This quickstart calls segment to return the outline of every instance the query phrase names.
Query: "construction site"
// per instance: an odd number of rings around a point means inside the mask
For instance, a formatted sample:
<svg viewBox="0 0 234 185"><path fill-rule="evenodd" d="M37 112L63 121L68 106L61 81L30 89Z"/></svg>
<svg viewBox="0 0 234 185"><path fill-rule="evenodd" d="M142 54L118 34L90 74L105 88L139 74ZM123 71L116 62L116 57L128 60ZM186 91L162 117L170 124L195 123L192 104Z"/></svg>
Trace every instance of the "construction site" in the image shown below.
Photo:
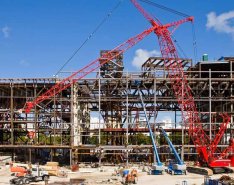
<svg viewBox="0 0 234 185"><path fill-rule="evenodd" d="M183 58L179 57L173 42L169 28L175 28L187 22L193 22L193 17L187 17L181 20L164 25L147 13L136 0L130 0L137 10L149 21L152 27L133 37L111 50L100 50L100 56L85 67L74 72L62 72L63 79L60 75L50 78L0 78L0 173L3 177L6 169L17 174L22 171L13 171L13 166L17 167L40 165L45 167L51 176L59 176L71 181L49 181L49 184L126 184L132 183L143 184L165 184L165 178L172 178L168 184L201 184L208 185L213 183L212 176L224 178L227 174L226 185L228 180L232 183L234 160L233 151L234 147L233 136L234 130L233 126L234 68L234 56L225 56L211 61L206 53L197 62L190 58ZM162 56L153 56L144 61L139 71L128 71L125 67L124 52L142 40L151 33L158 37ZM107 180L101 179L102 173L109 172ZM97 181L86 182L90 174L94 174L92 178ZM133 180L129 179L134 170L138 171ZM150 180L146 181L141 180L146 173ZM43 176L43 184L48 184L47 176ZM24 180L18 182L18 184L35 182ZM170 117L166 121L161 119L162 116ZM112 179L113 174L120 179ZM4 184L9 184L10 176ZM174 161L170 168L170 161L174 159ZM154 182L157 179L162 179L158 183ZM219 184L225 184L225 178L223 183L219 180ZM127 175L123 173L128 169ZM164 174L165 170L169 174Z"/></svg>

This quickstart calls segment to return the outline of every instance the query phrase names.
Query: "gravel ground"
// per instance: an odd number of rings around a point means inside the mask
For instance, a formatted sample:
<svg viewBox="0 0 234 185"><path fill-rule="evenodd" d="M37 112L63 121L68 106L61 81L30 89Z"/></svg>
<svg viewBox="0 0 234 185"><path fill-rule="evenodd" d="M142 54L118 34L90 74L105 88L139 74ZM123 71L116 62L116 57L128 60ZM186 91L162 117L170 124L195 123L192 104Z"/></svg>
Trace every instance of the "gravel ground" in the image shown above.
<svg viewBox="0 0 234 185"><path fill-rule="evenodd" d="M86 179L84 185L112 185L110 184L118 185L122 185L122 177L114 175L115 167L103 167L101 170L97 168L81 168L79 172L74 172L68 173L68 177L65 178L52 176L49 181L49 185L69 185L71 184L76 185L81 184L78 179ZM170 175L165 173L164 175L149 175L145 172L140 172L143 170L139 170L139 175L137 183L139 185L201 185L204 181L204 176L195 174L188 173L187 175ZM9 184L9 179L14 178L9 171L9 168L3 166L0 170L0 185L5 185ZM44 182L39 182L37 183L31 183L31 185L44 185ZM223 175L213 175L212 178L217 179ZM228 175L234 178L234 174L230 174ZM183 184L183 180L187 182L187 184ZM70 183L72 181L75 183Z"/></svg>

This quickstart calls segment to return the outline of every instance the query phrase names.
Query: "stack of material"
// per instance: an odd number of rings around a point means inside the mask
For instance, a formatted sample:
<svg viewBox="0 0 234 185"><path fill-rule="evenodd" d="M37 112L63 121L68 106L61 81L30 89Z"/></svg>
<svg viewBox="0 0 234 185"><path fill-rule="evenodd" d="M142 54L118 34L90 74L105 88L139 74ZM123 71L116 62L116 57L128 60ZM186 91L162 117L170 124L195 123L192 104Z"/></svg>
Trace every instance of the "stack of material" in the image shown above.
<svg viewBox="0 0 234 185"><path fill-rule="evenodd" d="M221 176L219 179L211 179L209 175L209 177L207 176L206 176L204 181L204 185L234 185L234 179L231 177L227 175L225 175Z"/></svg>
<svg viewBox="0 0 234 185"><path fill-rule="evenodd" d="M234 185L234 179L227 175L223 175L219 180L219 182L223 183L221 184L224 185Z"/></svg>
<svg viewBox="0 0 234 185"><path fill-rule="evenodd" d="M85 180L86 179L78 178L71 178L70 180L70 184L83 184Z"/></svg>
<svg viewBox="0 0 234 185"><path fill-rule="evenodd" d="M41 167L45 170L48 171L48 175L53 176L58 176L59 172L59 168L58 164L59 166L58 162L47 162L45 166Z"/></svg>

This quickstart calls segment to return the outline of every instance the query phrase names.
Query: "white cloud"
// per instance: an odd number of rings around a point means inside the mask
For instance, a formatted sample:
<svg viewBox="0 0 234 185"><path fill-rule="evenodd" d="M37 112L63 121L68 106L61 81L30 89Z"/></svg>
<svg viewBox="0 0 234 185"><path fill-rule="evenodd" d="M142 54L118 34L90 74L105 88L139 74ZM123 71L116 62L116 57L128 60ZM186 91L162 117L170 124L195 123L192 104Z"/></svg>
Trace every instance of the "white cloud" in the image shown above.
<svg viewBox="0 0 234 185"><path fill-rule="evenodd" d="M6 26L1 29L1 30L3 34L4 38L9 38L10 34L10 28L7 26Z"/></svg>
<svg viewBox="0 0 234 185"><path fill-rule="evenodd" d="M165 123L165 127L164 125L163 128L174 128L173 125L175 124L172 124L172 118L168 116L165 116L160 119L162 120L158 122L161 123Z"/></svg>
<svg viewBox="0 0 234 185"><path fill-rule="evenodd" d="M26 67L30 65L31 64L27 61L23 59L23 60L20 61L19 64Z"/></svg>
<svg viewBox="0 0 234 185"><path fill-rule="evenodd" d="M144 49L137 49L135 53L135 55L132 62L132 65L138 68L140 68L145 61L150 57L155 56L159 56L160 54L160 52L156 50L148 51Z"/></svg>
<svg viewBox="0 0 234 185"><path fill-rule="evenodd" d="M230 12L226 12L219 15L215 15L217 14L215 12L211 12L208 14L207 15L207 22L206 26L208 29L212 29L216 31L217 32L229 34L231 34L234 40L234 27L233 23L234 19L234 11L228 11Z"/></svg>

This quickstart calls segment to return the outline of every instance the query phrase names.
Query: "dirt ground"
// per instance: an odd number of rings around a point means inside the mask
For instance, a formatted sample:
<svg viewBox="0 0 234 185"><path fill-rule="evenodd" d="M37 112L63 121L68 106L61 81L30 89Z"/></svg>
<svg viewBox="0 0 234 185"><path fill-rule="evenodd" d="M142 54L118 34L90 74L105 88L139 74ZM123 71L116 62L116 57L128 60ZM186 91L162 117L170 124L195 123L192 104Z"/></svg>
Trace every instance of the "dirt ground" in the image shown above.
<svg viewBox="0 0 234 185"><path fill-rule="evenodd" d="M119 185L123 184L124 179L120 175L116 175L115 171L116 171L117 167L104 167L100 168L82 168L77 172L68 172L68 177L59 177L51 176L48 185L105 185L109 185L113 184L115 185ZM204 176L195 174L188 173L187 175L170 175L165 173L164 175L148 175L147 172L142 172L142 168L134 168L138 170L138 177L137 184L140 185L199 185L203 184L204 180ZM5 185L10 184L9 180L15 177L10 174L9 167L2 166L0 170L0 185ZM45 185L45 182L38 182L36 183L31 183L31 185ZM216 179L222 176L223 175L214 175L210 178ZM234 174L228 175L234 178Z"/></svg>

